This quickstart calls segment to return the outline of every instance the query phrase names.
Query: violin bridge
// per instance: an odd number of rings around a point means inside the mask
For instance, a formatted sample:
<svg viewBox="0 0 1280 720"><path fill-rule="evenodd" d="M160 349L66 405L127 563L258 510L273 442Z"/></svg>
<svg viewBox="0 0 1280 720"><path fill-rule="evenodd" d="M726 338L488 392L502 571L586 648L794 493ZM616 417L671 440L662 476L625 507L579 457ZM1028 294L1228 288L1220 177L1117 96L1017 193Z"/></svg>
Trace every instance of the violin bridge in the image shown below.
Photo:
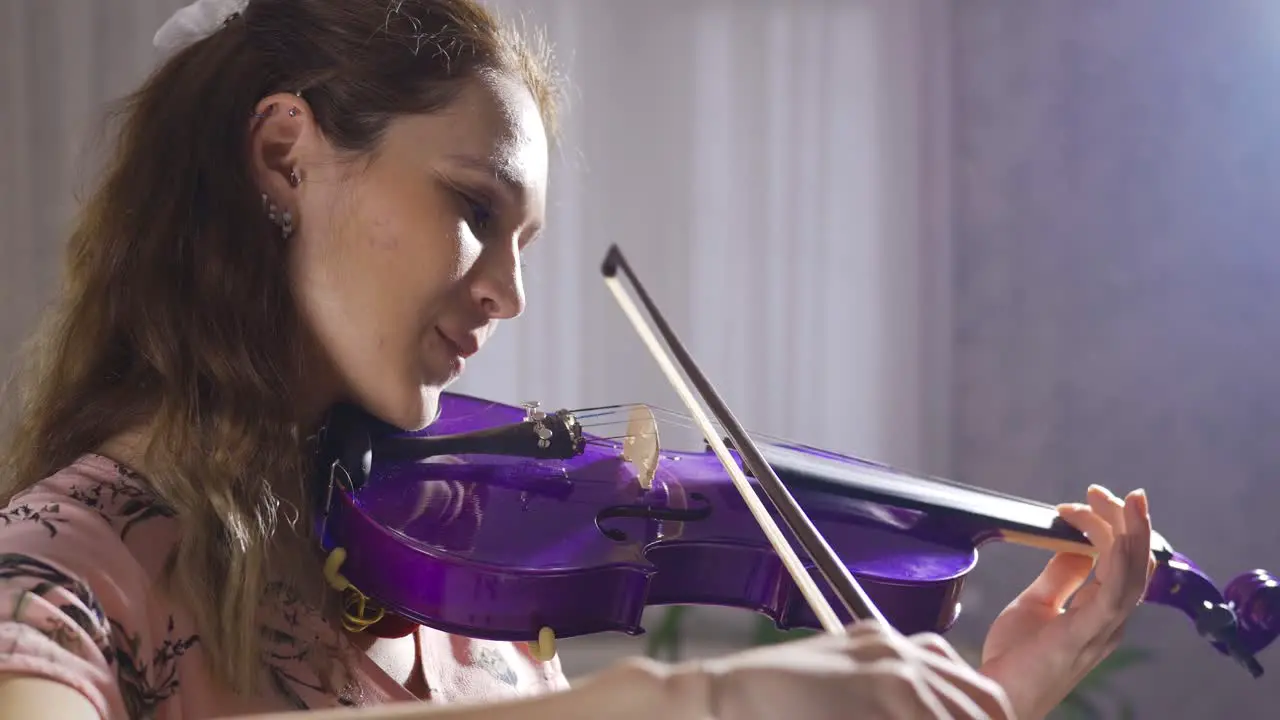
<svg viewBox="0 0 1280 720"><path fill-rule="evenodd" d="M623 457L635 467L640 485L646 491L651 490L658 464L660 449L656 419L651 410L645 405L637 404L630 411L626 434L623 440Z"/></svg>

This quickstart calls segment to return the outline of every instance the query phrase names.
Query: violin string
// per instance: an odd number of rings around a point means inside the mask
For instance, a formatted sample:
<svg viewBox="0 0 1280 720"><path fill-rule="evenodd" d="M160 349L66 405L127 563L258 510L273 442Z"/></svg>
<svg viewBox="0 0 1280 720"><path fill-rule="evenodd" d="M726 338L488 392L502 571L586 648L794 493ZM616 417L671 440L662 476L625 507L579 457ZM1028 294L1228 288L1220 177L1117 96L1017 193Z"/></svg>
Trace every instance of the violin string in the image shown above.
<svg viewBox="0 0 1280 720"><path fill-rule="evenodd" d="M593 444L603 446L612 446L617 444L605 441L621 441L642 436L631 434L621 434L623 435L602 436L594 435L584 441L588 444Z"/></svg>
<svg viewBox="0 0 1280 720"><path fill-rule="evenodd" d="M619 419L580 423L584 429L622 425L627 425L633 422L630 418L621 418ZM660 421L659 432L663 426L671 426L681 429L685 429L697 431L699 429L691 422L685 421L682 419L665 419Z"/></svg>
<svg viewBox="0 0 1280 720"><path fill-rule="evenodd" d="M619 414L625 409L644 407L653 412L660 427L664 425L682 429L700 432L687 414L658 406L643 404L629 404L588 409L592 414L585 416L599 418ZM931 484L946 485L956 489L994 498L1000 498L1026 505L1044 508L1053 508L1050 504L1031 500L1011 494L963 483L945 478L916 476L887 467L887 473L900 475L915 481L923 481ZM763 433L751 432L752 437L758 441L779 445L827 452L806 444L789 440ZM631 423L629 417L610 420L602 420L594 422L580 423L583 428L602 427ZM618 440L626 439L634 435L610 435L607 439ZM712 425L719 429L723 429L718 421L712 420ZM658 415L665 416L659 421ZM644 437L640 433L634 437Z"/></svg>
<svg viewBox="0 0 1280 720"><path fill-rule="evenodd" d="M582 428L630 425L634 420L626 413L640 407L651 412L659 425L694 431L700 435L701 431L687 413L660 406L643 403L629 403L576 409L572 411ZM914 476L888 468L887 473L903 475L903 480L922 481L939 485L945 485L967 492L994 498L1001 498L1027 506L1035 506L1046 509L1053 509L1052 505L1027 499L1010 494L943 478ZM591 435L585 440L589 444L605 447L616 448L616 441L623 441L635 437L647 437L648 433L624 433L615 435ZM806 444L763 433L751 432L752 438L776 445L812 450L822 453L828 452ZM711 418L711 425L723 431L722 424ZM597 419L595 422L582 422L585 420Z"/></svg>
<svg viewBox="0 0 1280 720"><path fill-rule="evenodd" d="M587 409L589 414L585 414L575 411L575 415L578 419L581 426L585 428L629 423L633 421L628 417L592 422L582 421L597 418L614 417L621 415L624 411L640 407L650 410L655 416L655 420L659 420L659 416L663 416L661 422L683 429L698 431L697 425L689 415L659 406L640 404L630 404ZM752 432L753 437L761 438L776 443L787 443L784 439L761 433ZM722 430L721 423L713 420L712 425Z"/></svg>

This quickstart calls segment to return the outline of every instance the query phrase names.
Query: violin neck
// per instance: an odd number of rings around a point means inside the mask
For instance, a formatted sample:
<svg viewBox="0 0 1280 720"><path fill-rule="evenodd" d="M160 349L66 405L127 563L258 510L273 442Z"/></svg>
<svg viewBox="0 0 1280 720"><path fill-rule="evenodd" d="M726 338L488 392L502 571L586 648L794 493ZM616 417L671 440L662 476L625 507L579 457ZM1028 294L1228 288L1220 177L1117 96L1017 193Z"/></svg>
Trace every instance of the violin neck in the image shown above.
<svg viewBox="0 0 1280 720"><path fill-rule="evenodd" d="M838 502L842 499L882 504L888 508L903 508L918 513L910 523L913 531L929 530L940 541L954 538L979 545L996 540L1058 552L1069 552L1092 555L1095 551L1084 535L1061 519L1054 506L945 480L909 474L881 465L812 448L773 443L761 443L761 449L770 465L802 503ZM815 504L815 514L821 514L821 507Z"/></svg>

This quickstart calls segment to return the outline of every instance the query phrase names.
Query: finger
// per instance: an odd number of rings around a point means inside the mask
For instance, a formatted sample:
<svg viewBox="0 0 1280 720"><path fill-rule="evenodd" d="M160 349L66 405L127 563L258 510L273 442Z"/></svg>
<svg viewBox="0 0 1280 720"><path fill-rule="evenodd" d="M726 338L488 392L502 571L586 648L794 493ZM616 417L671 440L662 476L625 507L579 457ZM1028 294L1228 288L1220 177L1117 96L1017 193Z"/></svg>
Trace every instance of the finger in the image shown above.
<svg viewBox="0 0 1280 720"><path fill-rule="evenodd" d="M898 647L907 642L907 638L890 623L869 619L861 619L846 626L846 637L856 644L886 644L892 647Z"/></svg>
<svg viewBox="0 0 1280 720"><path fill-rule="evenodd" d="M923 633L907 637L890 626L868 621L861 621L850 628L850 641L845 648L848 656L865 667L886 668L891 667L913 667L913 674L928 686L932 699L946 707L948 714L941 717L964 718L1002 718L1013 717L1004 689L996 681L977 672L953 647L937 634Z"/></svg>
<svg viewBox="0 0 1280 720"><path fill-rule="evenodd" d="M1155 559L1152 550L1152 526L1147 498L1144 490L1139 489L1129 494L1125 501L1126 522L1128 530L1126 534L1130 539L1126 549L1129 566L1127 575L1131 578L1130 586L1126 588L1125 602L1129 606L1136 605L1142 600L1155 567Z"/></svg>
<svg viewBox="0 0 1280 720"><path fill-rule="evenodd" d="M1077 503L1067 503L1057 506L1060 517L1085 535L1097 551L1100 557L1110 549L1114 541L1115 534L1111 525L1089 505Z"/></svg>
<svg viewBox="0 0 1280 720"><path fill-rule="evenodd" d="M1087 493L1087 499L1089 506L1112 527L1113 535L1118 536L1125 532L1125 503L1104 487L1094 484L1089 487Z"/></svg>
<svg viewBox="0 0 1280 720"><path fill-rule="evenodd" d="M870 621L861 621L850 627L844 652L861 667L851 680L850 686L873 679L881 686L873 692L859 693L864 701L878 699L895 709L883 708L887 715L899 714L910 705L909 699L926 706L914 708L914 713L922 717L939 718L978 718L990 716L953 683L942 678L956 673L956 666L964 661L960 659L945 658L935 650L922 650L914 640L899 633L891 626ZM953 667L931 669L930 660Z"/></svg>
<svg viewBox="0 0 1280 720"><path fill-rule="evenodd" d="M1101 583L1097 582L1096 577L1093 581L1088 583L1076 593L1072 597L1068 602L1066 607L1069 609L1077 609L1086 606L1096 598L1097 594L1101 587Z"/></svg>
<svg viewBox="0 0 1280 720"><path fill-rule="evenodd" d="M890 624L871 620L860 620L848 627L843 646L846 654L861 663L869 663L892 658L899 658L909 655L913 648L908 638Z"/></svg>
<svg viewBox="0 0 1280 720"><path fill-rule="evenodd" d="M1012 705L1004 688L998 682L976 670L964 661L957 662L946 660L930 649L924 654L929 657L925 660L931 687L952 713L952 717L997 718L1013 718Z"/></svg>
<svg viewBox="0 0 1280 720"><path fill-rule="evenodd" d="M1151 551L1151 535L1149 515L1142 511L1143 493L1137 491L1126 497L1125 512L1133 522L1128 532L1119 537L1112 551L1113 565L1118 571L1118 577L1105 579L1104 590L1111 604L1111 612L1128 614L1139 603L1145 590L1149 571L1153 559Z"/></svg>
<svg viewBox="0 0 1280 720"><path fill-rule="evenodd" d="M839 685L843 693L835 700L845 707L852 701L857 709L873 717L915 717L939 720L946 718L977 718L983 716L976 714L958 715L950 704L937 694L939 684L923 667L897 659L888 659L864 665ZM716 717L733 717L729 712ZM758 706L751 708L758 717ZM837 710L833 703L831 710Z"/></svg>
<svg viewBox="0 0 1280 720"><path fill-rule="evenodd" d="M945 708L947 718L992 718L1007 717L1011 715L1002 702L1002 688L989 686L982 680L974 680L983 676L971 671L960 672L949 662L935 655L932 661L927 661L920 666L920 673L935 696Z"/></svg>
<svg viewBox="0 0 1280 720"><path fill-rule="evenodd" d="M911 635L908 639L913 643L952 662L961 663L969 663L950 643L937 633L928 632Z"/></svg>
<svg viewBox="0 0 1280 720"><path fill-rule="evenodd" d="M930 686L947 707L952 717L980 717L985 718L1006 717L1011 714L1003 688L994 680L976 671L970 663L958 653L952 645L936 633L921 633L910 636L908 640L924 652L917 652L915 656L927 670Z"/></svg>
<svg viewBox="0 0 1280 720"><path fill-rule="evenodd" d="M1102 585L1097 595L1097 602L1091 603L1095 613L1095 621L1112 632L1119 628L1142 599L1145 592L1152 562L1150 517L1144 510L1144 493L1137 491L1126 497L1125 512L1133 522L1129 530L1118 538L1109 552L1110 566L1113 570L1112 576L1102 578Z"/></svg>
<svg viewBox="0 0 1280 720"><path fill-rule="evenodd" d="M1074 553L1057 553L1048 562L1036 579L1017 597L1016 601L1031 602L1061 609L1087 580L1093 567L1094 561L1091 557Z"/></svg>
<svg viewBox="0 0 1280 720"><path fill-rule="evenodd" d="M1145 541L1145 549L1149 552L1151 548L1151 541L1153 530L1149 507L1149 501L1144 489L1139 489L1130 493L1125 499L1124 508L1126 520L1127 531L1138 536Z"/></svg>
<svg viewBox="0 0 1280 720"><path fill-rule="evenodd" d="M1139 489L1133 492L1137 507L1133 510L1136 518L1128 521L1128 526L1136 533L1140 533L1146 540L1147 563L1144 593L1158 567L1157 561L1154 554L1154 530L1149 508L1149 500L1144 489Z"/></svg>

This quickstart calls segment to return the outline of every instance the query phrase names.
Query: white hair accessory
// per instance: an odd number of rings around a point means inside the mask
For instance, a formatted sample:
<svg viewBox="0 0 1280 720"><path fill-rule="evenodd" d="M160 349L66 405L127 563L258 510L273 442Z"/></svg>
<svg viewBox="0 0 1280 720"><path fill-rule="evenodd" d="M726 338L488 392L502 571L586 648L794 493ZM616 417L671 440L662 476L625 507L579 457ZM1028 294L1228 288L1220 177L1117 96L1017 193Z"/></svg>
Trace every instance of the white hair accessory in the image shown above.
<svg viewBox="0 0 1280 720"><path fill-rule="evenodd" d="M168 52L175 51L201 40L215 32L235 14L243 12L250 0L197 0L189 5L178 10L170 18L156 33L153 40L153 45L160 50Z"/></svg>

